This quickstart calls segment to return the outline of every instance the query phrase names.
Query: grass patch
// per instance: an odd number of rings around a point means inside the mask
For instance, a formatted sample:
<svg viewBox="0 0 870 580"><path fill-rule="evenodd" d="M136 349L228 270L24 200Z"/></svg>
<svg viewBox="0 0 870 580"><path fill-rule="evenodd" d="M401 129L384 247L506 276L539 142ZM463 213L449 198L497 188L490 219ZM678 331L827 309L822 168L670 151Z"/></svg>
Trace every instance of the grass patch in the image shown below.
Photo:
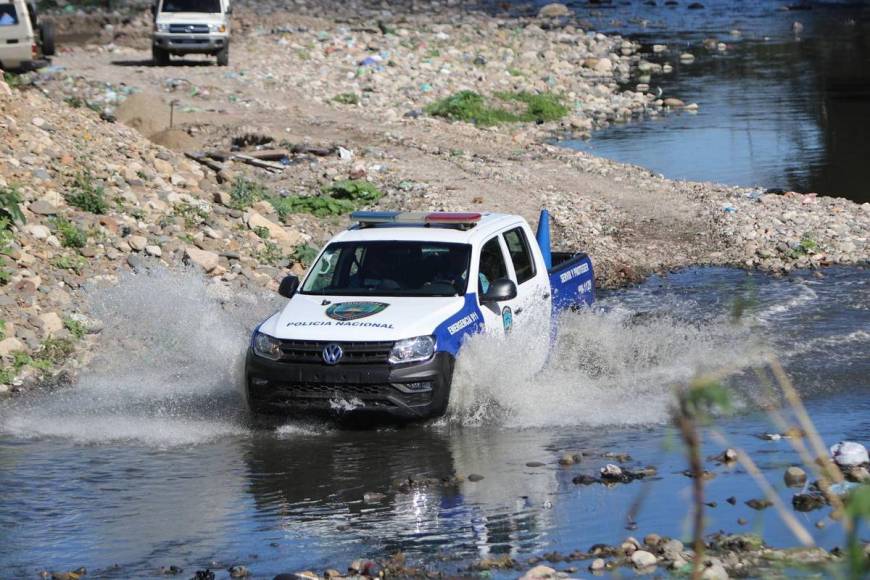
<svg viewBox="0 0 870 580"><path fill-rule="evenodd" d="M0 319L0 340L4 340L6 337L6 321L2 319Z"/></svg>
<svg viewBox="0 0 870 580"><path fill-rule="evenodd" d="M85 336L87 330L83 323L71 318L65 318L63 322L64 326L73 337L78 340Z"/></svg>
<svg viewBox="0 0 870 580"><path fill-rule="evenodd" d="M359 104L360 100L359 96L354 93L342 93L333 97L333 101L342 104L351 105L355 105Z"/></svg>
<svg viewBox="0 0 870 580"><path fill-rule="evenodd" d="M193 205L187 202L179 202L173 206L173 216L182 218L186 227L190 229L194 228L204 222L208 216L208 212L201 207Z"/></svg>
<svg viewBox="0 0 870 580"><path fill-rule="evenodd" d="M324 217L342 215L353 211L362 206L375 203L384 195L375 185L363 180L343 180L324 187L320 195L312 196L294 196L269 198L269 200L282 220L286 220L288 215L294 213L307 213L320 217Z"/></svg>
<svg viewBox="0 0 870 580"><path fill-rule="evenodd" d="M9 227L13 222L24 223L26 220L21 210L19 205L23 200L20 191L17 186L0 187L0 219L5 218L8 222L4 229Z"/></svg>
<svg viewBox="0 0 870 580"><path fill-rule="evenodd" d="M87 264L87 260L81 256L60 255L56 257L52 262L53 266L59 269L72 271L80 275L82 271Z"/></svg>
<svg viewBox="0 0 870 580"><path fill-rule="evenodd" d="M270 232L268 228L264 226L255 226L252 231L260 238L265 240L269 238Z"/></svg>
<svg viewBox="0 0 870 580"><path fill-rule="evenodd" d="M108 203L105 197L105 192L103 187L95 183L93 177L89 171L85 171L76 175L72 188L66 197L68 203L73 206L85 211L96 214L105 214L108 210Z"/></svg>
<svg viewBox="0 0 870 580"><path fill-rule="evenodd" d="M257 253L257 259L261 262L274 267L281 266L286 260L286 258L278 245L272 242L266 241L263 248Z"/></svg>
<svg viewBox="0 0 870 580"><path fill-rule="evenodd" d="M525 122L533 122L540 123L557 120L565 116L569 110L563 103L561 97L550 93L536 94L525 92L500 92L495 94L496 98L506 104L513 104L512 109L492 103L474 91L462 91L430 104L424 109L429 115L474 123L480 126L490 126L508 123Z"/></svg>
<svg viewBox="0 0 870 580"><path fill-rule="evenodd" d="M316 258L319 252L318 249L307 244L304 244L296 247L290 257L294 263L299 263L306 267L310 265Z"/></svg>
<svg viewBox="0 0 870 580"><path fill-rule="evenodd" d="M63 247L72 248L82 248L86 245L87 239L87 233L66 218L61 216L57 216L53 220L54 225L60 238L61 243Z"/></svg>

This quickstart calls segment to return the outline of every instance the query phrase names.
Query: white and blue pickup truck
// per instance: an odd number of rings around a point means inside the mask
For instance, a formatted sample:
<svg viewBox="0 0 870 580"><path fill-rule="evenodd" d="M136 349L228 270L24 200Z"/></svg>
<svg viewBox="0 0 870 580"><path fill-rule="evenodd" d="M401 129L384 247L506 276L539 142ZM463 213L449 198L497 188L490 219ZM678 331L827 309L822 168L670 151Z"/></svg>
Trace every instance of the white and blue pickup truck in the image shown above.
<svg viewBox="0 0 870 580"><path fill-rule="evenodd" d="M548 213L543 210L536 237L527 222L520 216L490 213L358 212L351 215L354 225L337 235L324 247L302 281L291 275L283 279L278 292L289 300L284 308L260 324L252 335L246 359L245 388L249 407L254 413L376 415L399 420L427 419L445 414L448 404L455 361L467 337L481 332L501 337L514 332L546 350L552 339L557 315L563 310L588 305L594 301L594 279L591 261L585 253L550 253Z"/></svg>

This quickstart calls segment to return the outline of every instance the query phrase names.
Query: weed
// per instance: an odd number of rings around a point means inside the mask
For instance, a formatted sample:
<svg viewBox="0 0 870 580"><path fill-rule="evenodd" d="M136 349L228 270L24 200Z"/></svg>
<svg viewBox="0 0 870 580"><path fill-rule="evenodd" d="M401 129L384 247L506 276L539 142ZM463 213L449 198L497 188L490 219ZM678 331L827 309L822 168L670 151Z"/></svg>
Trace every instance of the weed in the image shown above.
<svg viewBox="0 0 870 580"><path fill-rule="evenodd" d="M56 257L52 262L52 265L60 269L73 271L79 275L87 264L87 260L80 256L61 255Z"/></svg>
<svg viewBox="0 0 870 580"><path fill-rule="evenodd" d="M257 257L260 262L276 267L281 265L286 259L282 251L278 245L272 242L266 241L263 248L258 252Z"/></svg>
<svg viewBox="0 0 870 580"><path fill-rule="evenodd" d="M21 76L8 72L4 72L3 75L4 82L11 88L19 88L24 85L24 81Z"/></svg>
<svg viewBox="0 0 870 580"><path fill-rule="evenodd" d="M432 48L434 49L429 49L426 54L426 58L438 58L442 55L441 54L440 50L436 49Z"/></svg>
<svg viewBox="0 0 870 580"><path fill-rule="evenodd" d="M21 211L19 204L23 201L19 190L17 186L9 186L0 188L0 218L4 218L9 221L2 229L7 229L12 222L25 223L25 217Z"/></svg>
<svg viewBox="0 0 870 580"><path fill-rule="evenodd" d="M32 366L39 368L40 364L46 367L61 364L73 354L75 349L73 341L69 339L55 338L48 338L43 343L41 348L32 362Z"/></svg>
<svg viewBox="0 0 870 580"><path fill-rule="evenodd" d="M337 95L333 99L334 101L342 104L351 105L357 105L360 101L359 96L354 93L342 93Z"/></svg>
<svg viewBox="0 0 870 580"><path fill-rule="evenodd" d="M181 202L174 205L173 210L173 216L183 218L185 226L189 229L193 228L204 222L208 216L208 212L201 207L185 202Z"/></svg>
<svg viewBox="0 0 870 580"><path fill-rule="evenodd" d="M9 250L13 241L13 235L10 230L11 222L9 218L0 216L0 286L7 285L11 278L11 272L6 269L6 262L3 254Z"/></svg>
<svg viewBox="0 0 870 580"><path fill-rule="evenodd" d="M294 263L299 263L306 267L312 263L317 256L319 252L316 248L307 244L303 244L296 247L290 257Z"/></svg>
<svg viewBox="0 0 870 580"><path fill-rule="evenodd" d="M108 209L108 204L105 198L105 192L103 187L95 183L93 177L89 171L85 171L76 175L72 188L66 198L69 204L82 210L97 214L105 214Z"/></svg>
<svg viewBox="0 0 870 580"><path fill-rule="evenodd" d="M342 180L323 188L323 193L327 194L336 199L347 200L354 202L367 203L375 203L384 195L375 185L363 180Z"/></svg>
<svg viewBox="0 0 870 580"><path fill-rule="evenodd" d="M0 340L4 340L6 337L6 321L2 319L0 319Z"/></svg>
<svg viewBox="0 0 870 580"><path fill-rule="evenodd" d="M14 379L16 374L12 369L5 367L0 367L0 384L6 385L11 384Z"/></svg>
<svg viewBox="0 0 870 580"><path fill-rule="evenodd" d="M509 103L524 105L526 110L518 112L489 104L484 97L476 92L465 90L430 104L424 109L429 115L470 122L483 126L490 126L504 123L523 122L535 122L539 123L556 120L563 117L568 113L568 109L562 102L561 97L548 93L536 94L525 92L500 92L495 95L499 100Z"/></svg>
<svg viewBox="0 0 870 580"><path fill-rule="evenodd" d="M61 216L56 216L53 220L54 225L60 238L63 247L72 248L82 248L86 245L87 239L87 233L66 218Z"/></svg>
<svg viewBox="0 0 870 580"><path fill-rule="evenodd" d="M81 339L87 332L86 328L83 323L77 320L70 318L65 318L63 322L64 326L75 339Z"/></svg>
<svg viewBox="0 0 870 580"><path fill-rule="evenodd" d="M260 238L265 240L269 238L270 232L268 228L264 226L255 226L253 229L254 233Z"/></svg>
<svg viewBox="0 0 870 580"><path fill-rule="evenodd" d="M265 186L241 176L237 176L233 182L230 192L231 201L229 207L241 210L248 208L255 202L269 197L269 191Z"/></svg>
<svg viewBox="0 0 870 580"><path fill-rule="evenodd" d="M523 72L516 68L512 68L512 67L507 69L507 71L510 76L519 77L525 76Z"/></svg>

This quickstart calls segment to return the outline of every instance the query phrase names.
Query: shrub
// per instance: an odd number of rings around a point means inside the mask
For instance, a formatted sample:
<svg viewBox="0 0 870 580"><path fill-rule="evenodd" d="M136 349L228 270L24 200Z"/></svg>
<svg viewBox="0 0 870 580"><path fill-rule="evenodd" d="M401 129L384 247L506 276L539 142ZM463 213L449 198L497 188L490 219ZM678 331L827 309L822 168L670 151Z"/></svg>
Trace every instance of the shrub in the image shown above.
<svg viewBox="0 0 870 580"><path fill-rule="evenodd" d="M77 320L70 318L65 318L63 322L65 327L75 339L81 339L87 332L86 328L82 323Z"/></svg>
<svg viewBox="0 0 870 580"><path fill-rule="evenodd" d="M96 214L105 214L108 210L108 204L105 198L105 192L103 187L95 183L93 178L89 171L77 174L72 187L66 198L68 203L73 206L85 211Z"/></svg>
<svg viewBox="0 0 870 580"><path fill-rule="evenodd" d="M266 241L263 248L258 253L257 257L260 262L276 267L281 265L286 259L282 251L278 245L272 242Z"/></svg>
<svg viewBox="0 0 870 580"><path fill-rule="evenodd" d="M231 201L230 207L241 210L248 208L255 202L269 197L269 192L266 187L254 181L238 176L233 182L230 192Z"/></svg>
<svg viewBox="0 0 870 580"><path fill-rule="evenodd" d="M22 201L22 198L19 189L15 186L0 188L0 219L4 218L9 221L1 229L7 229L13 222L24 223L26 220L19 206Z"/></svg>
<svg viewBox="0 0 870 580"><path fill-rule="evenodd" d="M87 233L66 218L58 215L53 221L61 242L64 247L73 248L81 248L85 246L87 241Z"/></svg>
<svg viewBox="0 0 870 580"><path fill-rule="evenodd" d="M365 203L376 203L384 194L374 185L364 180L342 180L324 188L323 192L328 194L337 199L341 199Z"/></svg>
<svg viewBox="0 0 870 580"><path fill-rule="evenodd" d="M76 274L80 274L81 272L87 264L87 260L80 256L61 255L56 257L52 262L55 267L61 269L74 271Z"/></svg>
<svg viewBox="0 0 870 580"><path fill-rule="evenodd" d="M6 262L3 254L8 251L11 246L13 240L13 236L10 230L11 222L9 218L0 216L0 286L6 285L11 280L11 273L6 268Z"/></svg>
<svg viewBox="0 0 870 580"><path fill-rule="evenodd" d="M495 95L505 101L512 101L522 103L526 105L526 112L520 116L520 120L528 122L545 122L558 120L566 115L569 111L559 96L549 93L535 94L526 92L512 93L506 93L502 92Z"/></svg>
<svg viewBox="0 0 870 580"><path fill-rule="evenodd" d="M290 256L294 263L299 263L306 267L312 263L319 253L317 249L307 244L303 244L295 248L291 256Z"/></svg>
<svg viewBox="0 0 870 580"><path fill-rule="evenodd" d="M334 101L342 104L353 105L357 105L360 101L359 96L354 93L341 93L332 98Z"/></svg>
<svg viewBox="0 0 870 580"><path fill-rule="evenodd" d="M6 337L6 321L2 319L0 319L0 340L4 340Z"/></svg>
<svg viewBox="0 0 870 580"><path fill-rule="evenodd" d="M262 239L268 239L270 235L270 232L268 228L264 226L256 226L252 229L256 235Z"/></svg>
<svg viewBox="0 0 870 580"><path fill-rule="evenodd" d="M173 206L173 216L182 218L186 227L190 229L195 227L204 222L208 216L208 212L200 206L193 205L187 202L179 202Z"/></svg>

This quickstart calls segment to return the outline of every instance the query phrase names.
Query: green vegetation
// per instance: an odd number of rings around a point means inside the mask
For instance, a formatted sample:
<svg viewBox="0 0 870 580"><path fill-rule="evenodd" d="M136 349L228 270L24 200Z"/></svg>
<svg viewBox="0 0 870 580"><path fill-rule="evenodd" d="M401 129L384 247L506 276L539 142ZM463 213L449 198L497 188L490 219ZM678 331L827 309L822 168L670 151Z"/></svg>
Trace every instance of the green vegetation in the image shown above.
<svg viewBox="0 0 870 580"><path fill-rule="evenodd" d="M355 210L362 206L375 203L384 195L375 185L363 180L344 180L324 187L321 194L316 196L298 196L276 197L269 200L283 221L290 213L308 213L320 217L325 217L345 214Z"/></svg>
<svg viewBox="0 0 870 580"><path fill-rule="evenodd" d="M85 326L80 322L72 318L65 318L63 322L64 326L75 339L81 339L87 332Z"/></svg>
<svg viewBox="0 0 870 580"><path fill-rule="evenodd" d="M563 103L561 97L550 93L536 94L525 92L501 92L494 94L497 99L507 104L513 104L512 109L493 105L477 92L465 90L430 104L424 109L429 115L470 122L483 126L491 126L505 123L524 122L544 122L557 120L565 116L569 110Z"/></svg>
<svg viewBox="0 0 870 580"><path fill-rule="evenodd" d="M76 175L73 185L66 198L68 203L73 206L85 211L96 214L105 214L108 210L108 202L106 201L104 188L94 182L94 178L89 171L85 171Z"/></svg>
<svg viewBox="0 0 870 580"><path fill-rule="evenodd" d="M280 247L276 244L272 242L266 241L263 248L258 252L257 257L260 262L276 267L283 265L286 259Z"/></svg>
<svg viewBox="0 0 870 580"><path fill-rule="evenodd" d="M0 216L0 286L7 285L11 278L11 272L6 269L6 262L3 254L7 253L10 249L14 238L11 229L11 222L9 218Z"/></svg>
<svg viewBox="0 0 870 580"><path fill-rule="evenodd" d="M0 219L4 218L8 220L7 227L13 222L23 223L26 221L24 216L20 209L19 205L23 200L19 189L15 186L5 187L0 188Z"/></svg>
<svg viewBox="0 0 870 580"><path fill-rule="evenodd" d="M6 337L6 322L4 319L0 319L0 340L4 340Z"/></svg>
<svg viewBox="0 0 870 580"><path fill-rule="evenodd" d="M268 228L264 226L255 226L253 229L254 233L260 238L265 240L269 238L270 232Z"/></svg>
<svg viewBox="0 0 870 580"><path fill-rule="evenodd" d="M23 86L24 82L21 76L11 73L3 71L3 77L4 81L9 87L14 88L18 88Z"/></svg>
<svg viewBox="0 0 870 580"><path fill-rule="evenodd" d="M63 247L74 248L82 248L86 245L87 239L87 233L66 218L61 216L56 216L53 220L54 225L60 238Z"/></svg>
<svg viewBox="0 0 870 580"><path fill-rule="evenodd" d="M342 104L353 105L357 105L360 101L359 96L354 93L342 93L337 95L333 99L334 101Z"/></svg>
<svg viewBox="0 0 870 580"><path fill-rule="evenodd" d="M301 264L306 267L312 263L319 253L316 248L307 244L304 244L296 247L290 257L293 262Z"/></svg>
<svg viewBox="0 0 870 580"><path fill-rule="evenodd" d="M241 210L247 209L257 201L269 198L269 190L261 184L238 175L233 182L230 192L231 201L229 207Z"/></svg>
<svg viewBox="0 0 870 580"><path fill-rule="evenodd" d="M79 275L87 264L87 260L81 256L62 255L57 257L52 261L52 265L59 269L70 270Z"/></svg>
<svg viewBox="0 0 870 580"><path fill-rule="evenodd" d="M189 229L193 228L204 222L208 216L208 212L203 209L202 207L185 202L179 202L173 206L173 216L182 218L186 227Z"/></svg>

